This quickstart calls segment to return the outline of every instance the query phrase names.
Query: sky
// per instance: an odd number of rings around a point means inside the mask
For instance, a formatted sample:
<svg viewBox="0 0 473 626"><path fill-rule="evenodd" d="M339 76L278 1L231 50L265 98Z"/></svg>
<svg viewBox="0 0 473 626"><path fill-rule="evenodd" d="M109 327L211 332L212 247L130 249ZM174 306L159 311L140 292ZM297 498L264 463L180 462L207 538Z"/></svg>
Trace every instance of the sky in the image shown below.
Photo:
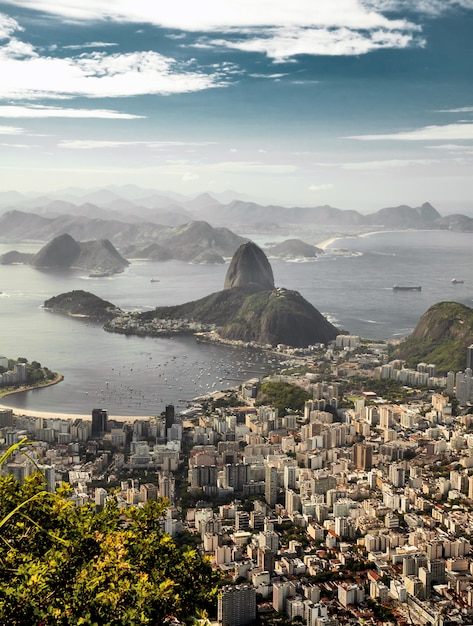
<svg viewBox="0 0 473 626"><path fill-rule="evenodd" d="M294 206L329 206L368 212L387 206L433 204L442 214L473 211L472 177L473 153L473 0L198 0L13 0L0 2L0 191L49 192L70 187L90 188L130 184L150 189L169 190L192 196L203 192L218 193L230 189L260 202Z"/></svg>

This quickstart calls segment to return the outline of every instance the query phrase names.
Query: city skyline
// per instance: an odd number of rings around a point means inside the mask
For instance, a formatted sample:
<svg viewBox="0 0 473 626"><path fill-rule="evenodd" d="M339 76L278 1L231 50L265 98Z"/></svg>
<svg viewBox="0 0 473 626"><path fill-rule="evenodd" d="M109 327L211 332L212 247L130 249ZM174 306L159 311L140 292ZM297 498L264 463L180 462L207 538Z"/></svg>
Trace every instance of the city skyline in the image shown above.
<svg viewBox="0 0 473 626"><path fill-rule="evenodd" d="M0 139L2 159L2 190L49 192L68 186L90 188L127 183L189 195L233 189L258 201L287 205L329 205L366 212L403 203L415 206L429 200L441 213L471 212L471 168L473 156L472 87L468 69L473 8L472 1L347 0L287 3L207 0L197 5L181 0L163 8L148 1L114 3L68 0L57 5L39 0L12 0L0 3Z"/></svg>

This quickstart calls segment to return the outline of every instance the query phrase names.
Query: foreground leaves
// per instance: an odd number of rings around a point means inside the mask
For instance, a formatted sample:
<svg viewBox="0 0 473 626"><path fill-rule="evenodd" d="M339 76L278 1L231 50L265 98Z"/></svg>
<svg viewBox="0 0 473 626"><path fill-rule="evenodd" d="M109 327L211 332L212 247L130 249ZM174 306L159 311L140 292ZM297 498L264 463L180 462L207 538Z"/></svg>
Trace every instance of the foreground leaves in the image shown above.
<svg viewBox="0 0 473 626"><path fill-rule="evenodd" d="M76 507L67 499L68 491L66 487L54 494L46 493L39 474L28 478L22 486L10 476L0 478L0 518L1 530L0 553L0 622L15 626L23 625L62 626L87 625L91 626L160 624L170 615L189 621L197 611L211 605L216 597L216 579L209 564L195 550L179 551L170 536L160 530L160 521L165 513L165 503L149 502L142 508L119 510L114 500L107 503L103 510L97 513L89 506Z"/></svg>

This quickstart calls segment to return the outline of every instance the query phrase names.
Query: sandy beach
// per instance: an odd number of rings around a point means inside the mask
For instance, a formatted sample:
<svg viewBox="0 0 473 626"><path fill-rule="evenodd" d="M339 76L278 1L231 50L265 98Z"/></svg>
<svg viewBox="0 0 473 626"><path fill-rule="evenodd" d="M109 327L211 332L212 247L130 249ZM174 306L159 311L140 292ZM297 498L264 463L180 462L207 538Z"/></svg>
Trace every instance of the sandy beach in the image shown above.
<svg viewBox="0 0 473 626"><path fill-rule="evenodd" d="M75 414L55 412L48 412L22 409L20 410L0 403L0 410L13 410L14 415L21 416L34 417L50 419L74 420L79 419L87 420L91 421L92 417L91 414ZM152 416L115 416L109 414L108 419L118 421L124 422L147 419Z"/></svg>

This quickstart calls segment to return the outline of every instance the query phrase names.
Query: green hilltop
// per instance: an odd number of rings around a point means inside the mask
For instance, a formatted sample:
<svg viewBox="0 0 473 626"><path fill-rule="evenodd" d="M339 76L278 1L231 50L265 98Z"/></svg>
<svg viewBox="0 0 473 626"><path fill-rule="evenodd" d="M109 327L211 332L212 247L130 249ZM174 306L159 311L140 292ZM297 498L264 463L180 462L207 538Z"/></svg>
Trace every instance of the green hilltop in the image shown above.
<svg viewBox="0 0 473 626"><path fill-rule="evenodd" d="M392 357L405 360L408 366L414 366L420 362L436 363L438 373L464 370L466 366L466 350L473 342L473 309L460 303L454 302L441 302L432 306L423 314L411 335L393 350Z"/></svg>

